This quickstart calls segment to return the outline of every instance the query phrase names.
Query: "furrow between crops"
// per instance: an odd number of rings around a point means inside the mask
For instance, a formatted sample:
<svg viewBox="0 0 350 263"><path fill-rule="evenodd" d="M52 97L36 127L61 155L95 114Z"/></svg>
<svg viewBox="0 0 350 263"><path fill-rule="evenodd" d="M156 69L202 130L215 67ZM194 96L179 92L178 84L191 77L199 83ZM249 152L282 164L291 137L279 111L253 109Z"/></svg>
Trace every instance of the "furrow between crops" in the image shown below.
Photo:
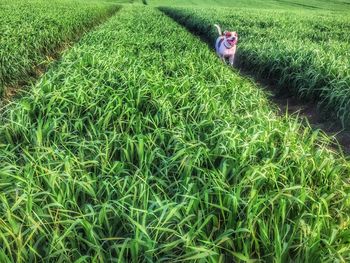
<svg viewBox="0 0 350 263"><path fill-rule="evenodd" d="M283 94L293 95L305 102L316 102L321 113L318 115L327 119L331 118L341 123L342 128L349 128L350 118L350 88L349 51L350 45L347 33L350 27L350 21L346 15L340 13L336 15L327 12L319 13L315 12L303 13L269 10L217 8L210 9L162 7L161 10L189 30L203 39L212 46L218 36L213 24L217 23L225 28L235 30L239 32L240 37L236 61L238 66L248 72L256 78L266 80L274 86L275 90Z"/></svg>
<svg viewBox="0 0 350 263"><path fill-rule="evenodd" d="M0 197L2 204L0 210L0 256L10 261L25 262L38 260L71 262L76 260L134 262L173 261L228 262L253 259L264 262L349 260L349 252L349 163L340 155L328 150L329 138L302 127L297 119L279 117L269 103L264 93L220 63L208 47L158 10L140 6L133 8L125 8L95 31L85 35L81 41L66 53L58 64L44 75L33 89L16 103L7 107L5 118L0 125Z"/></svg>
<svg viewBox="0 0 350 263"><path fill-rule="evenodd" d="M324 113L324 109L320 109L319 103L314 101L310 102L310 100L296 96L294 91L293 92L285 86L283 87L274 80L268 79L256 71L246 62L235 66L239 69L239 74L247 77L258 83L259 87L265 90L270 94L269 99L278 106L281 115L287 114L296 115L304 119L307 125L311 125L314 130L318 130L320 129L329 136L335 138L334 145L332 148L341 150L348 155L350 152L350 130L344 127L340 120L332 117L332 112ZM213 48L213 43L215 42L215 38L211 36L209 32L212 32L208 28L212 27L211 23L208 26L208 21L203 20L202 26L198 26L198 20L203 9L199 9L200 15L196 14L190 15L181 9L165 7L159 7L160 10L166 15L170 17L176 22L185 28L194 35L199 37L203 42L207 43L210 48ZM341 149L337 148L339 143L341 145ZM241 60L245 59L243 54L241 59Z"/></svg>
<svg viewBox="0 0 350 263"><path fill-rule="evenodd" d="M115 13L120 7L114 4L108 3L102 3L91 1L87 2L81 1L63 0L46 2L42 0L34 0L3 2L0 1L1 6L0 17L0 88L1 104L8 103L22 88L31 84L54 62L60 57L61 53L82 37L82 35L105 21Z"/></svg>

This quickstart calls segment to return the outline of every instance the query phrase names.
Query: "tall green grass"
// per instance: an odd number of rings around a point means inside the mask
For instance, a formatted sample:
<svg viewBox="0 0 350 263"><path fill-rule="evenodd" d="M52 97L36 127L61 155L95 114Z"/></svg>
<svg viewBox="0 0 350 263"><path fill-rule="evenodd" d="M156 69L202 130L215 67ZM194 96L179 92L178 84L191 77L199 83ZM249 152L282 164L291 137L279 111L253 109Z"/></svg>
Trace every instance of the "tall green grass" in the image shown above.
<svg viewBox="0 0 350 263"><path fill-rule="evenodd" d="M150 4L157 6L193 6L210 8L211 7L222 7L245 8L270 9L271 10L280 9L294 10L298 11L302 10L309 11L328 11L345 12L350 13L350 0L286 0L230 0L149 0Z"/></svg>
<svg viewBox="0 0 350 263"><path fill-rule="evenodd" d="M238 31L240 38L237 54L238 66L243 67L255 75L270 80L279 87L282 92L293 93L306 101L316 101L324 114L328 117L334 117L341 121L344 127L349 127L350 119L350 52L350 37L347 33L350 29L350 20L348 16L339 14L335 15L325 12L303 12L297 13L285 11L267 11L252 9L217 9L163 8L162 10L195 33L201 35L210 43L214 43L218 35L212 24L219 23L223 28Z"/></svg>
<svg viewBox="0 0 350 263"><path fill-rule="evenodd" d="M57 261L64 262L162 262L188 261L193 262L241 262L255 259L264 262L335 262L345 262L350 259L349 202L349 163L341 156L328 149L329 138L305 128L296 119L278 117L264 94L249 81L239 76L220 63L208 47L157 10L141 6L137 8L126 8L95 31L88 34L75 46L65 54L59 64L46 73L28 95L8 106L0 126L0 261L5 262Z"/></svg>
<svg viewBox="0 0 350 263"><path fill-rule="evenodd" d="M4 94L6 86L15 86L27 80L32 75L36 75L37 67L47 59L46 56L50 56L65 44L70 41L77 40L79 36L103 19L115 12L118 7L113 4L109 4L98 1L60 0L47 1L41 0L0 0L0 94Z"/></svg>

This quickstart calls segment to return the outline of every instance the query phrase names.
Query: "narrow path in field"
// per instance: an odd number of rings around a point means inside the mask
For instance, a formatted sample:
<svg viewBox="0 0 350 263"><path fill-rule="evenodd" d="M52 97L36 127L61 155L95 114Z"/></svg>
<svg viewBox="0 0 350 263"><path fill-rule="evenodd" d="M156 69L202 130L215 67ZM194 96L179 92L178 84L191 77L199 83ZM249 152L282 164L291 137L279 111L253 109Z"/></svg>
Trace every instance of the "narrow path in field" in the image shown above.
<svg viewBox="0 0 350 263"><path fill-rule="evenodd" d="M73 39L68 39L59 44L51 53L42 54L46 58L39 63L35 65L29 74L15 84L4 84L4 92L2 96L0 96L0 112L3 111L4 107L12 101L15 97L19 97L23 95L30 86L37 82L37 81L49 68L54 66L61 58L64 53L68 50L75 44L80 41L84 35L96 29L96 28L104 23L118 12L122 7L117 5L114 10L110 12L105 16L95 22L92 26L87 29L79 31L74 37Z"/></svg>
<svg viewBox="0 0 350 263"><path fill-rule="evenodd" d="M303 102L299 97L295 96L290 93L284 93L280 90L275 87L269 80L265 79L257 78L256 76L241 68L238 68L240 74L252 79L252 81L258 84L258 87L263 89L267 91L270 100L278 107L280 114L284 114L287 112L291 115L298 115L305 121L306 125L309 123L313 129L320 129L328 135L336 138L337 142L339 143L343 150L347 155L350 155L350 130L343 129L339 120L326 118L323 113L319 111L317 104L312 102Z"/></svg>
<svg viewBox="0 0 350 263"><path fill-rule="evenodd" d="M304 120L306 125L309 123L314 130L320 129L321 130L328 135L336 139L334 142L334 148L338 148L338 142L342 149L346 154L350 155L350 130L343 129L339 121L335 119L329 119L322 114L319 110L316 103L308 102L304 102L299 98L289 92L284 92L280 89L277 89L273 83L267 79L258 78L250 69L240 67L240 65L236 65L234 71L238 70L239 74L247 78L248 78L260 88L266 91L271 101L278 107L280 114L285 114L287 111L289 115L297 115ZM162 12L189 32L198 37L204 42L215 52L213 48L214 44L208 41L208 38L200 33L195 31L178 21L160 8Z"/></svg>

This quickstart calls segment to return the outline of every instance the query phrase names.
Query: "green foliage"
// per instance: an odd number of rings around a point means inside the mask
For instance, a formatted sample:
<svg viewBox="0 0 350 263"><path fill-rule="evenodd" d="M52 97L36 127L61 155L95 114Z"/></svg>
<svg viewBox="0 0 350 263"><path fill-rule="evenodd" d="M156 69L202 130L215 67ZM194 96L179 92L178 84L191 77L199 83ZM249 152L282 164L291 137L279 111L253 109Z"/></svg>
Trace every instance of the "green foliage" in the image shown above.
<svg viewBox="0 0 350 263"><path fill-rule="evenodd" d="M152 0L151 4L155 6L193 6L210 8L211 7L223 7L244 8L264 9L277 10L289 10L302 11L300 10L309 11L333 11L350 13L350 0L331 0L327 1L323 0L276 0Z"/></svg>
<svg viewBox="0 0 350 263"><path fill-rule="evenodd" d="M111 4L101 3L98 1L85 1L63 0L46 1L42 0L14 0L8 1L4 0L0 0L0 94L4 92L4 88L8 85L15 85L23 81L27 80L29 76L35 74L35 67L47 59L46 56L51 55L59 48L68 41L76 40L85 31L97 24L97 22L115 12L117 7Z"/></svg>
<svg viewBox="0 0 350 263"><path fill-rule="evenodd" d="M221 24L223 28L238 31L240 38L237 56L239 65L259 76L275 82L283 92L293 92L303 99L316 100L323 111L335 116L342 121L343 125L349 127L350 119L350 58L349 54L350 46L350 37L348 33L350 29L350 20L348 16L339 14L335 16L326 12L291 13L284 11L268 11L248 9L180 9L164 8L163 10L176 20L198 34L205 37L212 44L218 35L212 24L217 23Z"/></svg>
<svg viewBox="0 0 350 263"><path fill-rule="evenodd" d="M329 149L329 138L302 127L298 120L278 116L261 90L222 64L208 47L156 9L139 8L126 8L95 31L88 34L76 45L66 53L58 64L43 76L26 96L6 108L5 121L0 122L0 257L9 261L100 262L118 261L149 262L155 261L234 262L256 259L262 262L329 262L350 260L349 229L349 163Z"/></svg>

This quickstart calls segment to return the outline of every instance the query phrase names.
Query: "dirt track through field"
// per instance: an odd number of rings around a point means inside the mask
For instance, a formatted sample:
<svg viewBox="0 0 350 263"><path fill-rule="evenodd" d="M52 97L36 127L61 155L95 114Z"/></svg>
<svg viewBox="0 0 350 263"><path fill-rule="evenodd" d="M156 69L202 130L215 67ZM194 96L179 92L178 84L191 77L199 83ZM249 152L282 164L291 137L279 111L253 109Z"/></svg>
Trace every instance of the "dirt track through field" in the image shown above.
<svg viewBox="0 0 350 263"><path fill-rule="evenodd" d="M86 28L77 32L74 37L65 40L58 44L52 51L42 54L43 58L41 62L33 64L32 68L28 71L27 75L22 76L22 79L13 81L15 83L4 83L4 87L0 86L3 93L0 97L0 112L2 112L5 106L13 101L14 98L19 97L24 93L25 93L30 86L35 84L37 81L49 68L54 66L60 59L63 53L69 49L76 43L85 35L96 28L104 23L110 18L116 14L121 8L121 6L115 6L111 11L101 18L95 21L91 27Z"/></svg>
<svg viewBox="0 0 350 263"><path fill-rule="evenodd" d="M258 88L265 90L269 96L270 100L277 106L281 115L288 114L298 116L305 120L305 125L310 125L315 130L319 129L329 136L334 138L334 144L332 147L335 149L339 149L339 145L345 154L350 155L350 130L342 128L342 126L339 120L333 118L329 119L320 111L316 103L310 102L304 102L299 98L288 91L282 92L281 89L277 89L273 81L256 76L251 69L242 66L238 63L236 63L234 71L238 70L241 75L249 78L252 82L256 83ZM164 9L161 6L159 9L166 15L196 37L198 37L210 47L215 52L213 48L215 44L210 41L208 37L200 32L194 30L187 25L179 21Z"/></svg>

